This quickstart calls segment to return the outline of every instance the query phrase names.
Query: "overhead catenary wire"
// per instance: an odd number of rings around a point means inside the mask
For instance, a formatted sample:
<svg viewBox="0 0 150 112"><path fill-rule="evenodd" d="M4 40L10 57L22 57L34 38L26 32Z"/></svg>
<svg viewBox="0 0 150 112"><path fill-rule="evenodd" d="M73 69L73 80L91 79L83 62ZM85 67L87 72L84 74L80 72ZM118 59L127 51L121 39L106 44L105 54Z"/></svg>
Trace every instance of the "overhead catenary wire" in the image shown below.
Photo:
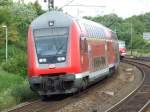
<svg viewBox="0 0 150 112"><path fill-rule="evenodd" d="M65 7L86 7L84 8L93 7L98 7L96 8L100 7L104 7L103 8L107 6L101 5L91 5L79 4L70 4L75 1L73 0L71 0L71 1L59 8L60 9L64 8Z"/></svg>
<svg viewBox="0 0 150 112"><path fill-rule="evenodd" d="M80 4L76 4L74 5L65 5L68 6L72 6L85 7L107 7L105 6L101 5L103 6L97 5L88 5Z"/></svg>
<svg viewBox="0 0 150 112"><path fill-rule="evenodd" d="M103 5L91 5L79 4L72 4L72 5L70 4L76 0L72 0L70 1L66 4L59 8L61 9L65 7L71 7L69 6L78 7L107 7Z"/></svg>
<svg viewBox="0 0 150 112"><path fill-rule="evenodd" d="M75 1L73 0L70 1L66 4L60 7L60 9L65 8L63 7L67 6L73 2Z"/></svg>

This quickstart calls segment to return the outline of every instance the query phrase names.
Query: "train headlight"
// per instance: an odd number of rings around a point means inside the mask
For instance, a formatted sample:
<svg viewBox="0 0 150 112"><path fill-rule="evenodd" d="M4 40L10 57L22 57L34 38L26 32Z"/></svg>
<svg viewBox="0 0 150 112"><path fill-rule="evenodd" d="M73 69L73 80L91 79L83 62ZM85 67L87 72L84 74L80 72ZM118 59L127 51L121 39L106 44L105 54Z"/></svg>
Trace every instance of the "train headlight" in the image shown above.
<svg viewBox="0 0 150 112"><path fill-rule="evenodd" d="M61 58L59 57L56 59L59 61L61 61Z"/></svg>
<svg viewBox="0 0 150 112"><path fill-rule="evenodd" d="M44 57L43 62L46 62L48 60L45 58Z"/></svg>
<svg viewBox="0 0 150 112"><path fill-rule="evenodd" d="M39 61L40 63L47 62L47 59L45 58L40 58Z"/></svg>
<svg viewBox="0 0 150 112"><path fill-rule="evenodd" d="M64 61L65 61L65 57L61 57L61 60Z"/></svg>
<svg viewBox="0 0 150 112"><path fill-rule="evenodd" d="M65 61L65 57L58 57L57 60L60 61Z"/></svg>
<svg viewBox="0 0 150 112"><path fill-rule="evenodd" d="M42 59L39 59L40 64L42 61Z"/></svg>

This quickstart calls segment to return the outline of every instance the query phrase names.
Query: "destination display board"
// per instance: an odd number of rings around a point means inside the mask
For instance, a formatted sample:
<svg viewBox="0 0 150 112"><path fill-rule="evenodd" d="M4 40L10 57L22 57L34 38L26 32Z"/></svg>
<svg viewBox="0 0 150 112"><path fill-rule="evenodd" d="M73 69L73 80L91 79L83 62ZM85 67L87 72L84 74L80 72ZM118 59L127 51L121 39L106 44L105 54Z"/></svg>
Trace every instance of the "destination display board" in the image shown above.
<svg viewBox="0 0 150 112"><path fill-rule="evenodd" d="M57 36L55 35L61 36L59 35L63 36L61 35L67 35L68 33L68 28L64 27L59 27L61 28L49 28L35 29L34 32L34 37L38 38L39 37L52 36Z"/></svg>

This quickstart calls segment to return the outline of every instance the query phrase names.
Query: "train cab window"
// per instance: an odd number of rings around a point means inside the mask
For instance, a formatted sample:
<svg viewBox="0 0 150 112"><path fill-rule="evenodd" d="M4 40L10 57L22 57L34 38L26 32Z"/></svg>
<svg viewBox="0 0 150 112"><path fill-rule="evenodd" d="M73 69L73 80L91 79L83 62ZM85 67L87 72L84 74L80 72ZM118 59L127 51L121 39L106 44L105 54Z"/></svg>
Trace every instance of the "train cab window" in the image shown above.
<svg viewBox="0 0 150 112"><path fill-rule="evenodd" d="M34 34L34 38L36 50L37 56L40 64L51 63L58 63L66 61L66 60L59 61L57 58L59 57L63 57L66 58L68 41L68 29L66 28L57 28L53 29L41 29L35 30ZM41 61L41 59L45 59L47 61Z"/></svg>

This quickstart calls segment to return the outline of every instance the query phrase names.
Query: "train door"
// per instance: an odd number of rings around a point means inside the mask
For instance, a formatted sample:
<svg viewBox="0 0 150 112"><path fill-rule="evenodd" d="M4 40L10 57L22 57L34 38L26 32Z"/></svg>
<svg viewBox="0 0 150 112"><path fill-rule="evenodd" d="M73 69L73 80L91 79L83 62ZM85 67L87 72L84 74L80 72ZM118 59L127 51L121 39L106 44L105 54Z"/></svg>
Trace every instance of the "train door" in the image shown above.
<svg viewBox="0 0 150 112"><path fill-rule="evenodd" d="M80 47L81 61L81 66L82 72L87 71L89 68L89 60L88 57L89 59L88 54L88 43L86 38L84 37L80 37Z"/></svg>
<svg viewBox="0 0 150 112"><path fill-rule="evenodd" d="M108 54L109 58L108 62L110 65L114 64L115 59L115 55L114 51L113 42L111 38L108 43Z"/></svg>

